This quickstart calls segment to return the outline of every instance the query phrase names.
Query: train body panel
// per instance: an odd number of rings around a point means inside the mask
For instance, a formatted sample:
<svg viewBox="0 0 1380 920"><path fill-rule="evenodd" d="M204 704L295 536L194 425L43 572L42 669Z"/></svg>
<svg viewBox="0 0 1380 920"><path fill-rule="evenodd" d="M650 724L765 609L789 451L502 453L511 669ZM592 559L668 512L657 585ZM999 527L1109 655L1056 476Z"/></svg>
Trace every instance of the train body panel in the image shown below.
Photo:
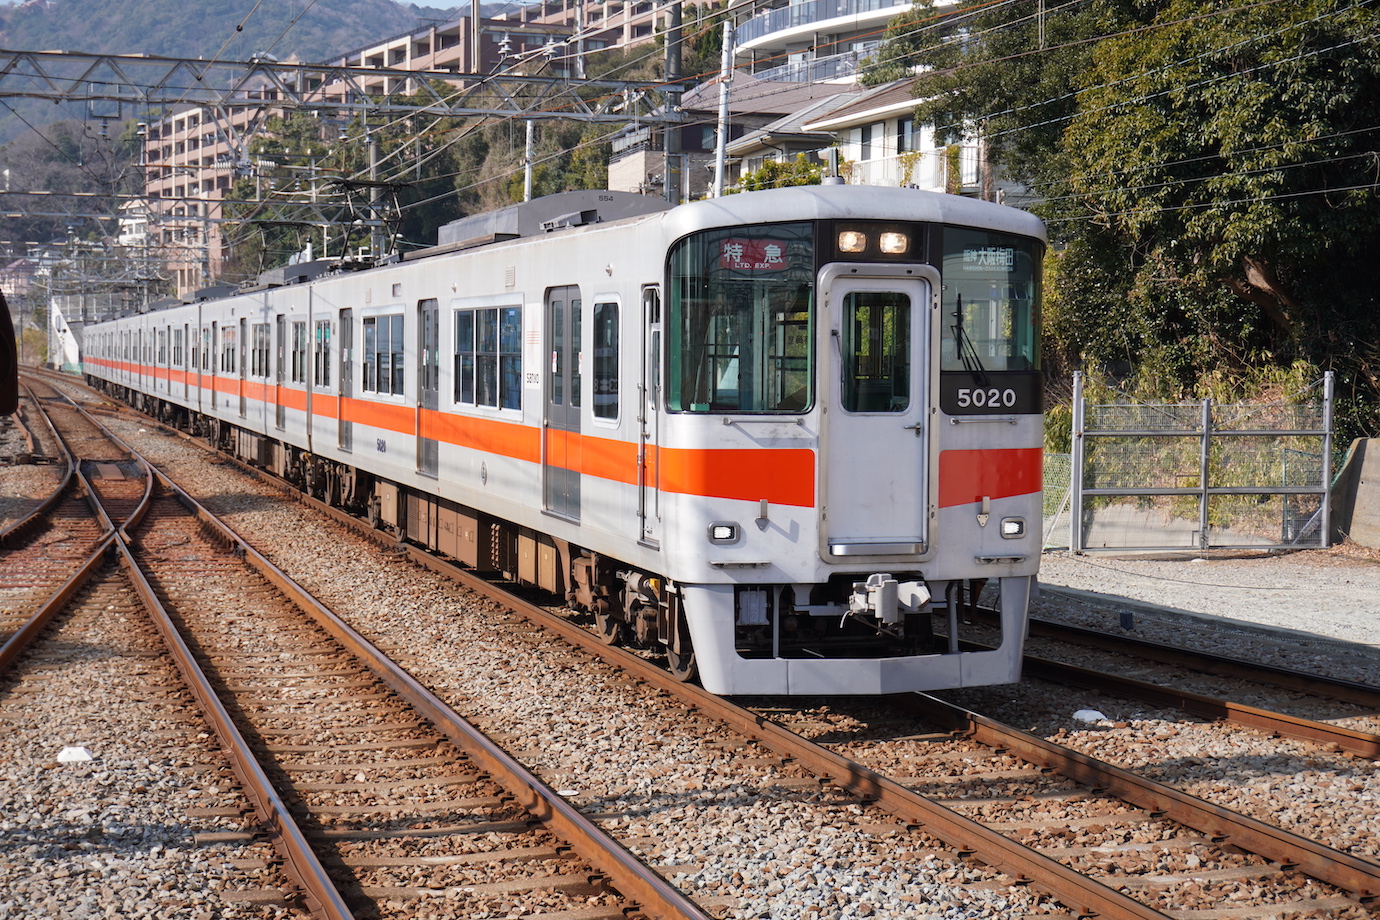
<svg viewBox="0 0 1380 920"><path fill-rule="evenodd" d="M467 562L552 588L594 615L606 637L665 650L674 668L720 693L881 693L1018 680L1025 612L1039 557L1041 415L1038 352L1040 225L1022 212L950 196L854 187L815 187L740 195L653 212L597 223L592 210L621 202L608 192L540 203L548 216L569 200L583 225L450 247L358 272L296 269L303 280L128 317L89 328L86 374L110 390L410 539ZM1000 586L1003 642L991 653L958 650L959 617L987 582Z"/></svg>

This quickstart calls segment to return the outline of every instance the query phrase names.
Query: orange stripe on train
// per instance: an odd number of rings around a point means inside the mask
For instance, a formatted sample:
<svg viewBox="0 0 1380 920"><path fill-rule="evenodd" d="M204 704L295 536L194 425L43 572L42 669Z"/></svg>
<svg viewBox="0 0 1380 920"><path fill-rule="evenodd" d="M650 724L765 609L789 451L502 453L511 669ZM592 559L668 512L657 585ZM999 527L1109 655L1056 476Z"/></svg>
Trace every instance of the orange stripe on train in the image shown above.
<svg viewBox="0 0 1380 920"><path fill-rule="evenodd" d="M1022 448L1016 449L954 450L940 451L939 460L938 504L941 508L979 502L985 497L996 499L1036 493L1042 490L1042 462L1043 452L1041 448Z"/></svg>

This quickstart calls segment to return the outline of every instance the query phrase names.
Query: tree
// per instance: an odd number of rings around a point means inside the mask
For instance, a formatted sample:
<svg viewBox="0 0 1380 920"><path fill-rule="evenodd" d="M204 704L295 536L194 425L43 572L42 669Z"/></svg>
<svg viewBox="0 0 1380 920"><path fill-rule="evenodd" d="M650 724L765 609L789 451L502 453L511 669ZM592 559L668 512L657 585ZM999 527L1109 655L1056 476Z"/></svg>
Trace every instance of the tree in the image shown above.
<svg viewBox="0 0 1380 920"><path fill-rule="evenodd" d="M1077 102L1070 90L1092 51L1088 38L1100 34L1121 18L1101 5L1051 0L993 4L988 0L967 0L951 5L936 5L937 0L917 0L914 9L891 22L877 58L865 64L863 82L873 86L914 76L917 122L934 126L939 143L954 143L980 133L989 145L989 156L999 161L1008 178L1033 183L1060 170L1056 159L1059 137Z"/></svg>
<svg viewBox="0 0 1380 920"><path fill-rule="evenodd" d="M896 24L877 63L879 79L917 67L917 118L937 125L942 139L964 132L983 134L1000 169L1034 188L1054 244L1047 285L1046 368L1060 375L1079 365L1107 368L1162 396L1202 388L1211 380L1264 381L1298 364L1337 371L1350 431L1374 428L1380 385L1380 306L1364 273L1380 239L1374 150L1380 125L1380 12L1373 3L1339 0L1223 4L1214 0L1107 0L1097 4L1031 0L1002 4L963 2L948 10L923 3Z"/></svg>
<svg viewBox="0 0 1380 920"><path fill-rule="evenodd" d="M1086 274L1063 272L1065 303L1079 303L1084 334L1066 343L1097 355L1099 338L1112 330L1103 317L1128 301L1136 310L1141 341L1120 343L1163 379L1187 385L1214 371L1290 365L1299 359L1340 371L1347 392L1380 395L1380 327L1367 261L1380 242L1374 150L1380 125L1380 50L1373 40L1380 18L1374 6L1331 0L1260 4L1228 11L1202 0L1132 4L1146 15L1148 29L1101 39L1082 78L1077 109L1059 143L1069 180L1046 187L1057 234L1076 244L1070 252L1089 263L1118 267L1119 284L1089 284ZM1354 422L1372 425L1373 410Z"/></svg>
<svg viewBox="0 0 1380 920"><path fill-rule="evenodd" d="M5 169L4 183L0 187L0 205L13 215L0 222L5 239L18 242L41 243L74 235L96 238L113 233L114 221L92 221L82 215L116 212L116 192L137 193L140 177L130 164L137 155L137 145L129 143L133 125L122 135L101 134L97 129L77 122L57 122L27 133L0 149ZM81 198L55 194L36 199L25 192L80 193Z"/></svg>
<svg viewBox="0 0 1380 920"><path fill-rule="evenodd" d="M822 184L823 165L809 162L804 153L800 153L791 161L768 160L758 169L745 174L740 177L737 190L745 192L767 189Z"/></svg>

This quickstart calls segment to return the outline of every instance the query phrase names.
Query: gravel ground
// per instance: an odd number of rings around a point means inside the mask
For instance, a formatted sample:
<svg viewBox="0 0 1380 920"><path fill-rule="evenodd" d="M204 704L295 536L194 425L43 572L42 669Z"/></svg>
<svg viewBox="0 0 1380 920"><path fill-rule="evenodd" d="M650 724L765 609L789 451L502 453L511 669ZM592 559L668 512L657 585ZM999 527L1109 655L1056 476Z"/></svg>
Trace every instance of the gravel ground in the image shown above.
<svg viewBox="0 0 1380 920"><path fill-rule="evenodd" d="M398 656L413 674L487 732L500 739L542 738L541 747L515 753L586 812L606 815L605 826L687 893L730 918L919 918L923 920L1005 920L1048 913L1049 903L1027 888L1006 886L992 871L955 862L924 838L897 834L896 825L828 787L794 782L789 772L755 763L753 752L724 749L722 729L694 726L695 715L666 707L560 644L529 645L503 633L489 603L434 574L392 561L374 545L347 535L298 504L262 498L281 496L228 469L207 465L203 454L170 437L139 435L130 424L115 422L116 433L162 464L273 560L369 638Z"/></svg>
<svg viewBox="0 0 1380 920"><path fill-rule="evenodd" d="M41 641L42 658L18 663L19 679L0 682L0 920L94 920L98 918L228 920L283 918L290 912L274 903L284 879L275 867L276 854L265 840L215 840L201 835L245 830L238 811L247 808L216 742L188 696L177 691L180 680L152 628L134 604L114 596L106 602L88 603ZM257 896L248 886L266 887L267 903Z"/></svg>
<svg viewBox="0 0 1380 920"><path fill-rule="evenodd" d="M1041 911L1026 891L999 886L973 890L982 874L900 841L829 820L815 799L785 786L764 796L744 756L700 743L638 694L570 656L516 648L461 590L348 541L296 505L264 502L249 481L196 460L199 471L185 482L234 512L236 528L266 542L268 554L383 645L401 649L412 671L498 736L523 737L536 725L552 739L583 738L579 744L555 740L523 758L586 809L615 815L611 829L695 896L731 905L730 917L828 917L1012 918ZM1050 588L1036 605L1040 615L1097 623L1114 632L1131 613L1136 634L1232 645L1239 654L1284 650L1284 658L1313 655L1320 669L1378 673L1374 613L1380 610L1380 556L1348 547L1281 555L1235 553L1194 557L1046 556L1041 581ZM957 693L962 702L1107 760L1146 771L1187 791L1374 859L1380 843L1380 778L1374 764L1297 743L1201 724L1180 714L1106 700L1090 701L1109 717L1093 725L1071 717L1086 702L1028 682L1018 686ZM145 435L141 446L169 456L196 456L177 441ZM1067 604L1063 590L1078 592L1078 604ZM133 440L136 426L122 425L120 434ZM858 822L876 819L853 805Z"/></svg>
<svg viewBox="0 0 1380 920"><path fill-rule="evenodd" d="M1351 545L1324 550L1306 550L1282 554L1229 552L1179 556L1112 556L1047 553L1042 560L1040 579L1042 585L1061 587L1173 609L1184 612L1289 631L1299 638L1324 638L1380 649L1380 553Z"/></svg>

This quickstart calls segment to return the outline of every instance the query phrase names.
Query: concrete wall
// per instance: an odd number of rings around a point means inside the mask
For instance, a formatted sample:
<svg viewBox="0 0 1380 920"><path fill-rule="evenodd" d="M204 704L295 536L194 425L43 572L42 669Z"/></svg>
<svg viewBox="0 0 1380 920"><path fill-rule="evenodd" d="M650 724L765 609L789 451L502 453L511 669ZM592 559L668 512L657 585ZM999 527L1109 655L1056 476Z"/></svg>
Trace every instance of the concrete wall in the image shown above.
<svg viewBox="0 0 1380 920"><path fill-rule="evenodd" d="M1380 439L1358 439L1352 442L1347 458L1337 476L1333 491L1331 517L1334 543L1346 538L1359 545L1371 548L1380 548Z"/></svg>

